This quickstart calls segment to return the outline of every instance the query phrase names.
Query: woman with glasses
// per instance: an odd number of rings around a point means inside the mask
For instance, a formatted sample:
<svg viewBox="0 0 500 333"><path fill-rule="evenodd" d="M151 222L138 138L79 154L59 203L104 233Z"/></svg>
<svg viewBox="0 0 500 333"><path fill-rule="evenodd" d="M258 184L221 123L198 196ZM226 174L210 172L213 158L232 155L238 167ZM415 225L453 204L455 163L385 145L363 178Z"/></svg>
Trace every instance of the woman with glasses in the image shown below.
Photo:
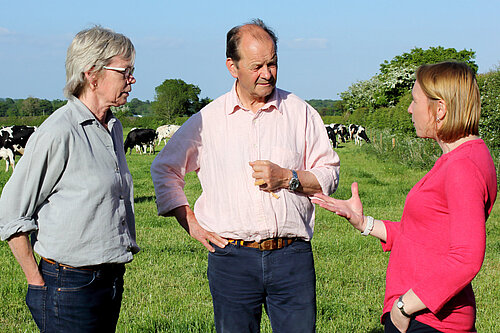
<svg viewBox="0 0 500 333"><path fill-rule="evenodd" d="M386 287L382 321L385 325L385 332L475 332L476 306L471 282L481 268L485 253L485 223L493 207L497 194L497 183L495 167L488 149L478 135L481 101L474 73L465 63L446 62L437 64L421 66L416 73L416 80L412 92L413 100L407 111L411 114L417 136L436 140L443 152L431 170L412 188L407 197L400 223L376 219L364 215L356 182L352 186L352 197L346 201L340 200L317 194L313 202L345 218L364 235L371 235L381 240L383 251L391 251L386 276Z"/></svg>
<svg viewBox="0 0 500 333"><path fill-rule="evenodd" d="M115 332L121 304L125 266L139 250L136 243L132 178L127 166L123 145L123 132L121 124L112 114L110 107L124 105L135 81L134 74L135 47L126 36L98 26L78 32L68 49L66 61L66 85L64 90L68 103L54 112L29 139L25 152L0 196L0 237L8 242L27 279L28 287L26 302L39 329L43 332ZM35 258L34 251L41 257L38 264Z"/></svg>

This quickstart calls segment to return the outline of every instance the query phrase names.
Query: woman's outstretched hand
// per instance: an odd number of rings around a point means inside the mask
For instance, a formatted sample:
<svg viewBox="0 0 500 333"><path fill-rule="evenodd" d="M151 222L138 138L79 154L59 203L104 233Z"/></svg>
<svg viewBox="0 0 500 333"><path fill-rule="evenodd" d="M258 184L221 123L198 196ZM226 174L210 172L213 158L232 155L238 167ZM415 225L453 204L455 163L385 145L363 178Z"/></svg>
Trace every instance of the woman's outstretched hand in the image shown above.
<svg viewBox="0 0 500 333"><path fill-rule="evenodd" d="M351 198L347 200L339 200L325 195L321 193L315 194L311 201L319 206L347 219L356 229L363 231L365 227L362 204L358 192L358 185L355 181L351 186L351 190L352 194Z"/></svg>

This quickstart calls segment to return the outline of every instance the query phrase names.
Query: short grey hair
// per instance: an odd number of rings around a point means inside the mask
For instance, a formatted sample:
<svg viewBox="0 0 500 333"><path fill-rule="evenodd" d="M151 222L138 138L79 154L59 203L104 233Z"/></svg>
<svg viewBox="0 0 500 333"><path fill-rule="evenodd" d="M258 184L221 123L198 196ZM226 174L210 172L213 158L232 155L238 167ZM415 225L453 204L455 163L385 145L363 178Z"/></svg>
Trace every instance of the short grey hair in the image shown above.
<svg viewBox="0 0 500 333"><path fill-rule="evenodd" d="M92 69L95 73L102 70L104 66L108 65L113 57L120 55L127 60L135 61L135 49L130 39L123 35L97 25L91 28L83 30L77 33L72 42L68 48L66 60L66 84L64 90L65 97L69 98L73 96L79 97L83 91L87 81L84 73Z"/></svg>

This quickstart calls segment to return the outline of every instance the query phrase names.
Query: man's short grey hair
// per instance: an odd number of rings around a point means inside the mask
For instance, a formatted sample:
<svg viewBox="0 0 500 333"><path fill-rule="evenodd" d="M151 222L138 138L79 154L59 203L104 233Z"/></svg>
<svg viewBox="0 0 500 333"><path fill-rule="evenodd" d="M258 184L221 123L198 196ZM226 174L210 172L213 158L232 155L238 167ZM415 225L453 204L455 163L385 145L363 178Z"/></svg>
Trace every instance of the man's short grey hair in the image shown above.
<svg viewBox="0 0 500 333"><path fill-rule="evenodd" d="M83 91L87 81L84 73L90 70L97 72L101 71L103 67L109 64L112 58L119 55L128 60L135 61L135 49L130 39L121 34L100 26L96 26L80 31L76 35L68 48L66 60L66 85L64 89L64 93L65 97L69 98L73 96L79 97Z"/></svg>

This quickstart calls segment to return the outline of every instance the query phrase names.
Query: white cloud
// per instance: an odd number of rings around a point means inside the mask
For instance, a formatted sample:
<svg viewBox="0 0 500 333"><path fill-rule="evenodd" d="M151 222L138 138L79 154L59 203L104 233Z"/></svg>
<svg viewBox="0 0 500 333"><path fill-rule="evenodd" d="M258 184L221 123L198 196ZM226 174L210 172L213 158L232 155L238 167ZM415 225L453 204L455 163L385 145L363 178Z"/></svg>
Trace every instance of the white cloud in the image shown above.
<svg viewBox="0 0 500 333"><path fill-rule="evenodd" d="M0 36L3 36L11 34L11 33L7 28L1 27L0 28Z"/></svg>
<svg viewBox="0 0 500 333"><path fill-rule="evenodd" d="M297 38L290 41L285 42L285 44L288 48L297 49L323 49L328 48L329 41L325 38Z"/></svg>

